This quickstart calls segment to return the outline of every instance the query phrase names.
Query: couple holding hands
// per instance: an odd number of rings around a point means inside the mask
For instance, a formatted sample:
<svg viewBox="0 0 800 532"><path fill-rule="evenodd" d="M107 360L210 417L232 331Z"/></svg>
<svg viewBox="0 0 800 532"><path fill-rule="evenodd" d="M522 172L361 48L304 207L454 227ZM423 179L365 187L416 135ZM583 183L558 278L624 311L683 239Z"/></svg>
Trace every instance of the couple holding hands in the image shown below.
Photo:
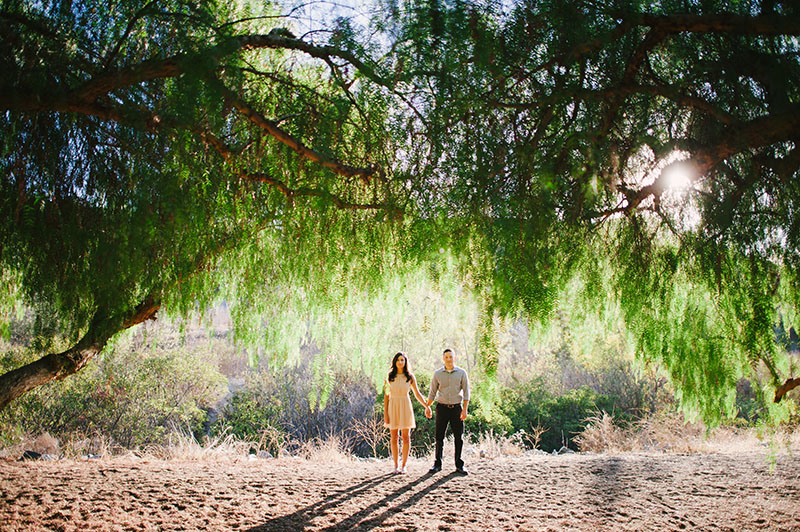
<svg viewBox="0 0 800 532"><path fill-rule="evenodd" d="M419 390L416 379L410 370L408 356L400 351L393 357L391 370L385 382L384 417L384 426L390 429L391 439L391 450L396 473L405 473L410 445L410 430L416 426L409 392L413 390L415 396L425 407L425 416L432 418L431 404L436 400L435 440L435 461L429 473L441 472L444 435L449 424L454 437L456 473L467 475L461 455L463 444L463 432L470 396L469 380L465 370L455 365L455 354L450 348L443 351L443 366L434 372L431 382L431 389L426 401ZM402 462L398 468L398 436L402 437Z"/></svg>

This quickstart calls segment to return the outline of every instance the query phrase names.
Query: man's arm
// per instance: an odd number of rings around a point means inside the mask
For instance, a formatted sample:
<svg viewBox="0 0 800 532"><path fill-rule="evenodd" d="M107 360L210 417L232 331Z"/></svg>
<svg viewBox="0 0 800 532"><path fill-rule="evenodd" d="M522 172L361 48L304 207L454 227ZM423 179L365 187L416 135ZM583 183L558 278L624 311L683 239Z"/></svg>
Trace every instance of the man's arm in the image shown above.
<svg viewBox="0 0 800 532"><path fill-rule="evenodd" d="M431 387L428 395L427 404L428 406L432 405L439 387L439 384L436 371L434 372L431 383Z"/></svg>
<svg viewBox="0 0 800 532"><path fill-rule="evenodd" d="M462 421L466 419L468 412L468 406L470 399L470 386L468 376L465 370L462 378L461 387L463 392L462 407L460 418Z"/></svg>

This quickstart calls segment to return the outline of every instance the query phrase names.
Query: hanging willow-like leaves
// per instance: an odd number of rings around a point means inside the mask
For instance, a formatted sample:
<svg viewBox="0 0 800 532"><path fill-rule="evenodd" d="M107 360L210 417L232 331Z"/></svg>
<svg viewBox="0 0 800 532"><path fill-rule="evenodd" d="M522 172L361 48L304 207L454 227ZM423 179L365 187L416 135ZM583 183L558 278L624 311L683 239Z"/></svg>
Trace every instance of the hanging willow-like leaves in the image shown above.
<svg viewBox="0 0 800 532"><path fill-rule="evenodd" d="M0 300L5 315L18 298L58 325L72 347L0 377L0 407L35 385L76 372L117 331L153 316L164 305L181 314L225 296L237 302L236 318L241 338L265 338L289 358L305 328L274 330L259 322L290 300L299 319L322 307L344 310L355 294L376 298L393 275L434 272L440 256L453 257L459 278L493 313L546 322L573 279L587 279L586 305L600 310L613 297L637 343L637 356L663 365L687 406L712 420L731 413L731 391L737 379L766 369L777 402L798 385L796 363L776 341L775 327L797 327L800 260L800 148L800 17L794 2L775 1L638 2L551 0L452 2L413 0L389 4L374 17L381 38L372 42L346 19L297 37L290 21L273 11L251 12L210 2L183 3L4 2L0 11L0 111L2 181L0 185L0 263L12 297ZM494 366L490 341L480 355L489 374ZM685 169L683 189L671 177Z"/></svg>

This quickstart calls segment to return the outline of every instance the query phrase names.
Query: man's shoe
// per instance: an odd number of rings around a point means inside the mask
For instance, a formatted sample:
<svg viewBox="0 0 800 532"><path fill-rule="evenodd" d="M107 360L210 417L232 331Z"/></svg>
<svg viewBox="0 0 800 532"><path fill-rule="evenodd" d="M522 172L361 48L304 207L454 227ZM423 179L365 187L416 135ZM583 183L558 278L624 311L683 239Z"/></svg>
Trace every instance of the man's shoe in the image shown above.
<svg viewBox="0 0 800 532"><path fill-rule="evenodd" d="M441 471L441 466L435 465L429 469L429 473L437 473Z"/></svg>
<svg viewBox="0 0 800 532"><path fill-rule="evenodd" d="M456 469L456 473L460 475L464 476L468 475L468 472L462 467Z"/></svg>

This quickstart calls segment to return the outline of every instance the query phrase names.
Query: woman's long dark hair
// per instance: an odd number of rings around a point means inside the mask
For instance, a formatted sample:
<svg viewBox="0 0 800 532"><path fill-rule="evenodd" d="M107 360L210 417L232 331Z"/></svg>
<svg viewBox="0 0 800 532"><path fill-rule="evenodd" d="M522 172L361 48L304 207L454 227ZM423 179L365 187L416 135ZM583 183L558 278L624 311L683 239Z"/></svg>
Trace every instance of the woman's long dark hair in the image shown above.
<svg viewBox="0 0 800 532"><path fill-rule="evenodd" d="M412 381L413 376L410 371L410 366L408 356L403 352L399 352L394 355L392 362L392 368L388 376L388 381L393 382L398 373L398 371L396 363L399 357L404 357L405 361L404 373L408 382Z"/></svg>

